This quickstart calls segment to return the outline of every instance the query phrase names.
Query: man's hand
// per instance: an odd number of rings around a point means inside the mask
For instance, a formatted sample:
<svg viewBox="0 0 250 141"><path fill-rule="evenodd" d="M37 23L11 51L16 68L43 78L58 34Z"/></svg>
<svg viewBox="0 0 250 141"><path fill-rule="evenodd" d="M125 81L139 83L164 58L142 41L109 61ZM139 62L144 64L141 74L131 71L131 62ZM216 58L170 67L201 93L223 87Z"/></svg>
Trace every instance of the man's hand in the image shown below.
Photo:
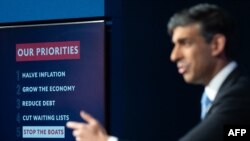
<svg viewBox="0 0 250 141"><path fill-rule="evenodd" d="M80 122L76 122L72 121L67 122L66 126L69 128L73 129L73 136L75 137L76 141L107 141L109 136L108 135L106 131L100 124L97 120L87 113L82 111L80 113L81 118L85 120L87 123Z"/></svg>

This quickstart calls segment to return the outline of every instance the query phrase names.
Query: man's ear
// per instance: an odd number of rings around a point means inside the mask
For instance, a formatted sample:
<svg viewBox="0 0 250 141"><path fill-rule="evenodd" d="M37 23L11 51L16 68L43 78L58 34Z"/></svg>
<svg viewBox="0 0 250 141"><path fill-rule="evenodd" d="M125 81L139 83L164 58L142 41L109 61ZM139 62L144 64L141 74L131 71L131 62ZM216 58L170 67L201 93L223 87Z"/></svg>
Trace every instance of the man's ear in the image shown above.
<svg viewBox="0 0 250 141"><path fill-rule="evenodd" d="M226 39L225 35L221 34L215 34L213 38L211 43L212 47L212 55L214 56L218 56L224 54L225 50Z"/></svg>

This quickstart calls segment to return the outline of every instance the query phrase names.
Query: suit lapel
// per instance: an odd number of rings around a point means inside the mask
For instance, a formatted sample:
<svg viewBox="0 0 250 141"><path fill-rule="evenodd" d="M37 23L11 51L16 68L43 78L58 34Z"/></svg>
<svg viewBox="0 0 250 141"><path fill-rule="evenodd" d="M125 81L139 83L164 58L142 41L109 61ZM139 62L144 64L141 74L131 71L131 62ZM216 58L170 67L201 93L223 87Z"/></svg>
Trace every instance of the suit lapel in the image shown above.
<svg viewBox="0 0 250 141"><path fill-rule="evenodd" d="M221 99L223 99L223 97L224 97L228 94L227 91L235 82L236 84L237 78L241 77L240 76L240 70L239 72L238 68L237 68L233 70L225 80L219 90L217 95L206 115L205 118L211 113L216 106L217 105L220 103Z"/></svg>

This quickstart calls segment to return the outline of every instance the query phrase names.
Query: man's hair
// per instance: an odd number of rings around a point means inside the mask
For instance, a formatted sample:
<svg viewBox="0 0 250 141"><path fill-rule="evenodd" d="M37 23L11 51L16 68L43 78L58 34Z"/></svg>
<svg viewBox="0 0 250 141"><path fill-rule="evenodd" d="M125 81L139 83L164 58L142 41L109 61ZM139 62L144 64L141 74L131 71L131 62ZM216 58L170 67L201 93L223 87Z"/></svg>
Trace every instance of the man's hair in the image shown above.
<svg viewBox="0 0 250 141"><path fill-rule="evenodd" d="M225 52L227 57L229 58L233 58L234 39L234 23L233 21L226 11L219 7L215 5L211 4L199 4L187 9L185 9L173 15L170 19L167 26L168 26L168 33L172 36L173 32L175 28L181 26L185 26L196 23L200 25L201 29L200 31L202 36L205 38L206 42L211 42L214 36L214 35L219 33L224 35L226 38Z"/></svg>

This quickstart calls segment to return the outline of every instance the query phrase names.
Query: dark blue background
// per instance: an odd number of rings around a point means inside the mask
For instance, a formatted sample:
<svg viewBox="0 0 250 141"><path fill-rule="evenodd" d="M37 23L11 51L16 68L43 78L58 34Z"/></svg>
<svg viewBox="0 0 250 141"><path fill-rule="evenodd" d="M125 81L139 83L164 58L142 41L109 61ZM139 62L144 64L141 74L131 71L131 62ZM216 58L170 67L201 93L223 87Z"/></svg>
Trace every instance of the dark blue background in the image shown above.
<svg viewBox="0 0 250 141"><path fill-rule="evenodd" d="M112 71L111 84L111 133L119 136L123 138L127 138L142 141L175 141L196 125L200 120L200 99L203 89L201 86L187 85L178 73L175 64L171 63L169 57L172 48L171 39L167 33L167 23L169 19L175 12L191 6L198 3L205 2L217 4L226 9L235 19L237 27L237 34L239 35L237 47L239 54L237 58L246 68L249 73L249 56L250 48L248 43L249 39L250 23L249 17L250 9L250 1L242 0L156 0L122 0L118 1L112 0L106 0L107 5L106 10L106 15L112 17L113 23L112 27L111 44L112 51L111 56Z"/></svg>
<svg viewBox="0 0 250 141"><path fill-rule="evenodd" d="M202 2L206 2L218 4L228 10L236 20L238 29L239 41L238 45L240 54L238 58L246 67L249 70L250 63L248 62L250 49L248 43L250 22L248 17L250 12L250 2L246 0L165 0L105 0L105 17L111 18L112 22L111 29L107 32L110 36L110 40L107 40L110 48L109 53L109 73L110 83L109 87L110 93L110 119L110 133L123 138L135 139L140 141L165 140L173 141L178 139L199 122L199 100L203 89L199 86L186 85L177 72L176 66L169 61L169 55L172 47L169 36L167 34L166 24L172 14L177 11L195 4ZM37 20L41 15L31 12L32 18L28 20ZM46 13L43 19L51 19L50 14ZM4 8L9 12L14 14L14 10ZM61 18L61 15L67 14L67 12L63 12L56 17ZM54 2L46 1L47 5ZM29 3L27 7L33 7ZM74 7L73 1L70 5ZM5 66L9 66L6 61ZM79 15L76 17L85 17ZM66 18L75 18L69 16ZM21 19L25 19L24 15ZM20 2L25 4L25 1Z"/></svg>

